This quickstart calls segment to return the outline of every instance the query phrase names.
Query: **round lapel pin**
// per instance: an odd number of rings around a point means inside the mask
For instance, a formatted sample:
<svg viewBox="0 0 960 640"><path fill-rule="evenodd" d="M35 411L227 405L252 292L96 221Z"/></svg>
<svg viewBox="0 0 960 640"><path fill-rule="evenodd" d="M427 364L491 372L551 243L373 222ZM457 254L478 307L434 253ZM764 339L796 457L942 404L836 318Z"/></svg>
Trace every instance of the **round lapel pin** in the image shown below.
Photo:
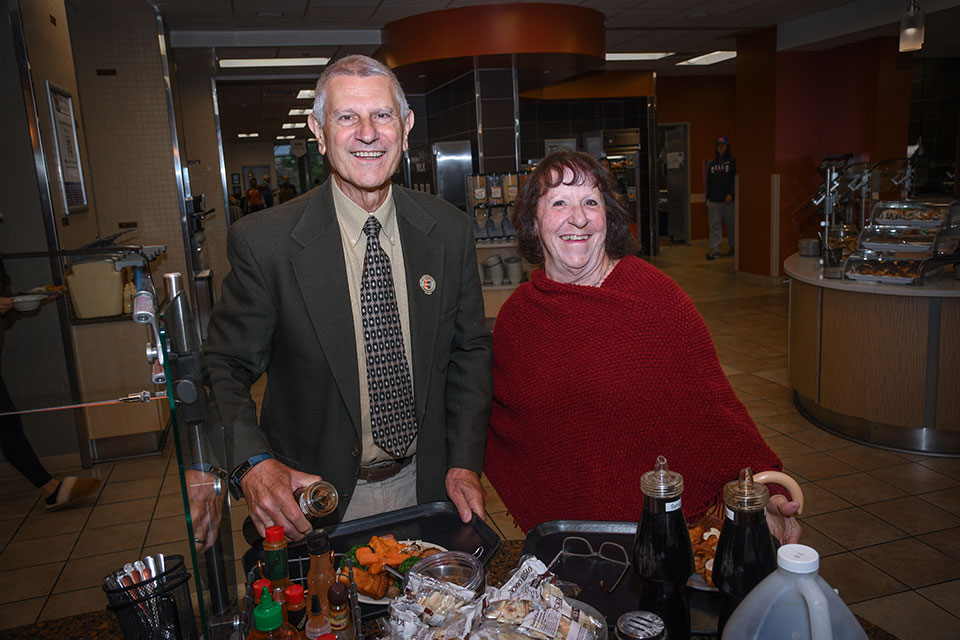
<svg viewBox="0 0 960 640"><path fill-rule="evenodd" d="M436 281L430 274L426 274L420 277L419 284L420 288L428 295L432 294L436 288Z"/></svg>

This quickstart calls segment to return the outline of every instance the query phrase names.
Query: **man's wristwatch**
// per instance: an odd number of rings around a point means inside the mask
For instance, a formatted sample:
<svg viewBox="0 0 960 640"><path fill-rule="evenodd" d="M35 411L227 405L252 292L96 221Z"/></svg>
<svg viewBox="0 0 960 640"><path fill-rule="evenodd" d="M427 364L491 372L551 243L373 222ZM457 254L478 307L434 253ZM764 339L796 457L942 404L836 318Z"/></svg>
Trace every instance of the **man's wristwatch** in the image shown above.
<svg viewBox="0 0 960 640"><path fill-rule="evenodd" d="M269 453L260 453L249 458L234 469L229 478L229 489L233 498L237 500L244 498L241 482L244 475L254 466L268 459L273 459L273 455Z"/></svg>
<svg viewBox="0 0 960 640"><path fill-rule="evenodd" d="M210 463L194 463L190 465L190 469L196 471L210 474L214 476L214 491L216 496L222 495L223 491L223 482L228 479L226 470Z"/></svg>

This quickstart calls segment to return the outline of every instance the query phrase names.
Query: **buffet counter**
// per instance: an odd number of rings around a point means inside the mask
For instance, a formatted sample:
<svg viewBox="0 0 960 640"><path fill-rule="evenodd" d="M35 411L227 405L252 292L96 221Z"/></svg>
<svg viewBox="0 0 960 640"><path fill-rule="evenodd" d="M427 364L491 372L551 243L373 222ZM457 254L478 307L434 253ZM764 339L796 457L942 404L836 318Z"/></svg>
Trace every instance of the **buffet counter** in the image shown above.
<svg viewBox="0 0 960 640"><path fill-rule="evenodd" d="M790 278L788 357L789 376L799 410L811 420L826 429L860 442L899 450L960 456L960 283L949 272L941 279L922 286L861 282L821 277L818 258L793 255L783 265Z"/></svg>

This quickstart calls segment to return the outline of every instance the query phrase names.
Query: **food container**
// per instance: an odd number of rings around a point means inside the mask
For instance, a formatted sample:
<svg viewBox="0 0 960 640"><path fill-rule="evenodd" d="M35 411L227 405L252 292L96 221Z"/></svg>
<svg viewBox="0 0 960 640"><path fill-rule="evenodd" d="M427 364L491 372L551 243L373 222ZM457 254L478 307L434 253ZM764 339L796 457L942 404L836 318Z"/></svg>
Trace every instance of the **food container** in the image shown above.
<svg viewBox="0 0 960 640"><path fill-rule="evenodd" d="M934 254L943 255L954 253L960 245L960 227L956 227L940 230L933 228L922 228L903 226L888 226L878 225L866 227L860 235L859 244L860 248L871 251L918 254Z"/></svg>
<svg viewBox="0 0 960 640"><path fill-rule="evenodd" d="M487 199L487 183L486 176L481 174L465 175L466 185L466 190L468 205L470 209L486 205Z"/></svg>
<svg viewBox="0 0 960 640"><path fill-rule="evenodd" d="M503 185L505 193L505 201L511 203L515 201L517 197L520 182L518 173L510 172L503 175Z"/></svg>
<svg viewBox="0 0 960 640"><path fill-rule="evenodd" d="M820 247L818 239L800 239L798 243L798 252L800 256L812 257L816 257L820 256Z"/></svg>
<svg viewBox="0 0 960 640"><path fill-rule="evenodd" d="M488 205L504 205L503 174L490 174L487 176L488 198Z"/></svg>
<svg viewBox="0 0 960 640"><path fill-rule="evenodd" d="M27 312L35 310L39 308L42 302L48 295L43 294L31 294L27 295L13 296L13 304L15 309L20 312Z"/></svg>
<svg viewBox="0 0 960 640"><path fill-rule="evenodd" d="M913 258L899 258L882 256L878 257L867 257L853 256L845 264L845 277L859 281L895 284L922 284L936 280L942 273L944 265L933 263L925 264L926 260Z"/></svg>
<svg viewBox="0 0 960 640"><path fill-rule="evenodd" d="M116 270L114 260L100 260L73 264L65 279L76 316L80 318L88 318L121 315L123 308L122 290L123 284L121 272Z"/></svg>
<svg viewBox="0 0 960 640"><path fill-rule="evenodd" d="M875 204L871 213L871 225L896 226L928 228L950 227L960 224L960 203L936 203L920 201L880 201Z"/></svg>
<svg viewBox="0 0 960 640"><path fill-rule="evenodd" d="M446 551L429 556L415 564L411 568L409 573L415 573L456 584L472 591L477 595L483 592L485 585L485 578L483 566L479 559L473 555L467 553L455 551ZM405 590L408 580L405 576L403 586Z"/></svg>

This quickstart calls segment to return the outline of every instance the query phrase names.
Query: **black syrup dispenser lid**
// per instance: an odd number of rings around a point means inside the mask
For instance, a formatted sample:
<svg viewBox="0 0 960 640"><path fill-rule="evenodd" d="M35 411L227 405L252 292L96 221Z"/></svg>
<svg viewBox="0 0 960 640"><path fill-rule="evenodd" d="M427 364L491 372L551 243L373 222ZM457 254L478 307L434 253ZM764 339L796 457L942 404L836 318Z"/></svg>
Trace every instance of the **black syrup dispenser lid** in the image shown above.
<svg viewBox="0 0 960 640"><path fill-rule="evenodd" d="M738 479L727 483L724 488L723 497L726 506L734 511L743 513L763 511L769 502L769 491L766 485L754 481L751 467L745 467L739 473Z"/></svg>
<svg viewBox="0 0 960 640"><path fill-rule="evenodd" d="M656 461L654 470L644 473L641 479L641 489L645 496L660 499L670 499L679 497L683 492L684 485L683 478L679 473L669 470L666 458L660 454Z"/></svg>

